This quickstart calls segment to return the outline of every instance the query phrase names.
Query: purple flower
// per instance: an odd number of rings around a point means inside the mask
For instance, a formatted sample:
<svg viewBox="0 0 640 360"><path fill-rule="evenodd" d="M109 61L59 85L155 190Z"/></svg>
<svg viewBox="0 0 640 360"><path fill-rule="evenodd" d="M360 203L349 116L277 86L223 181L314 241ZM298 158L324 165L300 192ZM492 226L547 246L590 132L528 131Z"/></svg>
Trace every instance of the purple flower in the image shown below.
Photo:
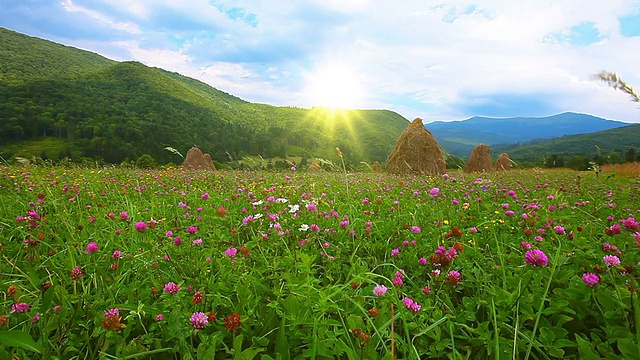
<svg viewBox="0 0 640 360"><path fill-rule="evenodd" d="M554 231L559 235L565 235L566 233L565 228L559 225L554 227Z"/></svg>
<svg viewBox="0 0 640 360"><path fill-rule="evenodd" d="M437 197L440 193L440 189L436 187L435 187L431 189L430 192L429 191L431 197Z"/></svg>
<svg viewBox="0 0 640 360"><path fill-rule="evenodd" d="M609 266L619 266L621 263L620 259L617 256L613 255L607 255L603 257L603 261Z"/></svg>
<svg viewBox="0 0 640 360"><path fill-rule="evenodd" d="M195 246L201 245L203 242L204 241L200 238L193 240L192 244Z"/></svg>
<svg viewBox="0 0 640 360"><path fill-rule="evenodd" d="M420 265L426 265L427 263L427 259L423 257L418 260L418 261Z"/></svg>
<svg viewBox="0 0 640 360"><path fill-rule="evenodd" d="M385 295L388 289L386 286L382 285L376 285L373 290L373 294L378 297L381 297Z"/></svg>
<svg viewBox="0 0 640 360"><path fill-rule="evenodd" d="M593 287L600 281L600 277L598 275L591 273L585 273L582 277L583 282L587 285L591 287Z"/></svg>
<svg viewBox="0 0 640 360"><path fill-rule="evenodd" d="M119 215L119 216L121 220L125 221L129 220L129 216L127 212L126 211L122 211Z"/></svg>
<svg viewBox="0 0 640 360"><path fill-rule="evenodd" d="M416 312L420 310L421 308L421 306L416 302L412 299L408 297L405 297L402 301L403 305L408 309L413 312Z"/></svg>
<svg viewBox="0 0 640 360"><path fill-rule="evenodd" d="M114 308L112 309L111 309L104 311L104 317L118 317L119 315L119 308Z"/></svg>
<svg viewBox="0 0 640 360"><path fill-rule="evenodd" d="M178 293L179 291L179 285L178 285L173 282L168 282L164 287L164 293L170 293L174 295Z"/></svg>
<svg viewBox="0 0 640 360"><path fill-rule="evenodd" d="M95 253L97 252L99 248L96 242L89 242L86 247L85 254Z"/></svg>
<svg viewBox="0 0 640 360"><path fill-rule="evenodd" d="M411 228L411 232L414 233L421 233L421 228L418 226L412 226Z"/></svg>
<svg viewBox="0 0 640 360"><path fill-rule="evenodd" d="M119 250L114 250L113 255L112 253L112 258L115 260L122 259L123 255L121 251Z"/></svg>
<svg viewBox="0 0 640 360"><path fill-rule="evenodd" d="M548 265L548 258L546 254L541 250L537 249L533 249L535 250L530 250L525 253L525 261L530 265L543 267Z"/></svg>
<svg viewBox="0 0 640 360"><path fill-rule="evenodd" d="M148 227L146 223L141 221L142 222L136 222L135 225L135 229L139 232L143 232L148 229Z"/></svg>
<svg viewBox="0 0 640 360"><path fill-rule="evenodd" d="M164 319L164 315L162 314L158 314L157 316L156 314L155 320L158 321L162 321Z"/></svg>
<svg viewBox="0 0 640 360"><path fill-rule="evenodd" d="M11 307L11 311L9 312L14 313L14 312L18 313L24 313L28 311L30 306L29 305L28 303L14 303Z"/></svg>
<svg viewBox="0 0 640 360"><path fill-rule="evenodd" d="M189 226L186 230L186 232L190 234L194 234L198 232L198 231L197 227L192 225L193 226Z"/></svg>
<svg viewBox="0 0 640 360"><path fill-rule="evenodd" d="M230 258L234 258L237 254L238 251L237 248L231 247L225 251L225 256L229 257Z"/></svg>
<svg viewBox="0 0 640 360"><path fill-rule="evenodd" d="M391 252L391 256L394 257L398 256L400 252L400 248L394 248Z"/></svg>
<svg viewBox="0 0 640 360"><path fill-rule="evenodd" d="M31 319L32 324L33 323L37 323L38 322L40 318L40 314L39 313L35 314Z"/></svg>
<svg viewBox="0 0 640 360"><path fill-rule="evenodd" d="M190 321L193 328L198 329L203 329L206 325L208 323L208 319L207 315L202 312L196 312L191 316Z"/></svg>
<svg viewBox="0 0 640 360"><path fill-rule="evenodd" d="M392 281L392 284L397 287L401 287L403 285L403 281L401 277L396 275Z"/></svg>

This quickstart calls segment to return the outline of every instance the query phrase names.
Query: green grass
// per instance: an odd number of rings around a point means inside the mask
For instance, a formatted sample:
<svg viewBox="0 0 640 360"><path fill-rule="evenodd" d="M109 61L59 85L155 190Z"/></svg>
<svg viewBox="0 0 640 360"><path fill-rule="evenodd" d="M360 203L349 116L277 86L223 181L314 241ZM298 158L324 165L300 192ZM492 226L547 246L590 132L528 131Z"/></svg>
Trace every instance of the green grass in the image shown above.
<svg viewBox="0 0 640 360"><path fill-rule="evenodd" d="M447 177L399 177L368 173L306 173L301 170L186 172L173 168L146 171L117 168L4 167L0 169L0 293L0 358L182 359L187 358L289 359L374 359L381 358L484 359L522 358L537 359L638 358L638 284L640 254L637 216L640 205L636 195L640 180L634 177L598 177L593 173L533 170L485 174L450 173ZM599 281L592 287L581 280L585 273L599 274ZM544 257L531 258L534 250L543 252Z"/></svg>

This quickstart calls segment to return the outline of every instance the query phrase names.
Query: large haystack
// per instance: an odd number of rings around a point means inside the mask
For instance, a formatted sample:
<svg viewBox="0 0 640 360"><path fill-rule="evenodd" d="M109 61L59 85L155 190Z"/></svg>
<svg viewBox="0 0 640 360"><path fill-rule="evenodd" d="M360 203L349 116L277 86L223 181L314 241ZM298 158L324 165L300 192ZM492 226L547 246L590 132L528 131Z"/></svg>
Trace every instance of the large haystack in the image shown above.
<svg viewBox="0 0 640 360"><path fill-rule="evenodd" d="M201 150L195 146L188 151L185 159L181 165L181 167L190 169L203 170L216 170L211 158L210 154L203 154Z"/></svg>
<svg viewBox="0 0 640 360"><path fill-rule="evenodd" d="M468 160L464 171L468 173L473 172L483 172L492 170L492 166L491 151L487 145L483 144L479 144L473 149L471 154Z"/></svg>
<svg viewBox="0 0 640 360"><path fill-rule="evenodd" d="M512 169L512 162L509 157L510 156L506 153L501 153L495 163L494 168L497 171L507 171Z"/></svg>
<svg viewBox="0 0 640 360"><path fill-rule="evenodd" d="M431 133L425 127L421 119L417 117L405 130L398 139L394 148L387 160L387 172L391 174L420 174L433 176L443 174L446 168L446 164L439 145Z"/></svg>

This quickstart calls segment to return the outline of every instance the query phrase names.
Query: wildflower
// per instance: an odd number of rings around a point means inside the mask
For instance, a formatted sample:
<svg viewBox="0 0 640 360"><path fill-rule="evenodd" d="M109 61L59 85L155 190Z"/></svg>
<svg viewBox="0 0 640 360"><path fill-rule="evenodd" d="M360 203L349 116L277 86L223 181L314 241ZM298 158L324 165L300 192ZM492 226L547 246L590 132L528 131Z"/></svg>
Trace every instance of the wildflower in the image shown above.
<svg viewBox="0 0 640 360"><path fill-rule="evenodd" d="M618 266L621 264L620 260L617 256L613 255L607 255L603 257L603 261L609 266Z"/></svg>
<svg viewBox="0 0 640 360"><path fill-rule="evenodd" d="M38 322L40 318L40 314L38 313L37 313L31 318L31 322L33 323L37 323Z"/></svg>
<svg viewBox="0 0 640 360"><path fill-rule="evenodd" d="M239 314L234 312L233 312L225 319L224 324L225 328L229 331L234 331L234 332L241 327L241 318Z"/></svg>
<svg viewBox="0 0 640 360"><path fill-rule="evenodd" d="M309 229L309 225L305 224L302 224L298 230L301 231L307 231Z"/></svg>
<svg viewBox="0 0 640 360"><path fill-rule="evenodd" d="M193 328L198 329L203 329L206 325L208 323L208 319L207 315L202 312L196 312L191 316L190 321Z"/></svg>
<svg viewBox="0 0 640 360"><path fill-rule="evenodd" d="M408 309L413 312L416 312L420 310L421 308L421 306L416 302L412 299L408 297L405 297L402 301L403 305Z"/></svg>
<svg viewBox="0 0 640 360"><path fill-rule="evenodd" d="M205 200L209 198L209 194L210 193L206 192L202 194L201 197L202 200Z"/></svg>
<svg viewBox="0 0 640 360"><path fill-rule="evenodd" d="M430 287L430 286L429 287L428 285L424 287L420 290L426 295L430 295L432 291Z"/></svg>
<svg viewBox="0 0 640 360"><path fill-rule="evenodd" d="M214 322L217 318L217 316L215 312L211 311L207 313L207 318L209 322Z"/></svg>
<svg viewBox="0 0 640 360"><path fill-rule="evenodd" d="M0 315L0 326L6 326L8 323L8 319L7 315Z"/></svg>
<svg viewBox="0 0 640 360"><path fill-rule="evenodd" d="M629 218L621 220L622 223L624 227L628 230L638 230L640 223L636 221L633 217L629 217Z"/></svg>
<svg viewBox="0 0 640 360"><path fill-rule="evenodd" d="M431 189L430 192L429 191L431 197L437 197L440 193L440 189L436 187L435 187Z"/></svg>
<svg viewBox="0 0 640 360"><path fill-rule="evenodd" d="M145 222L140 221L135 223L135 229L139 232L143 232L149 228Z"/></svg>
<svg viewBox="0 0 640 360"><path fill-rule="evenodd" d="M179 237L175 237L173 242L174 242L175 247L176 246L180 246L182 243L182 239Z"/></svg>
<svg viewBox="0 0 640 360"><path fill-rule="evenodd" d="M120 219L124 221L128 221L129 220L129 216L127 212L126 211L122 211L119 215Z"/></svg>
<svg viewBox="0 0 640 360"><path fill-rule="evenodd" d="M160 314L156 315L155 319L156 321L160 321L164 320L164 316L163 314Z"/></svg>
<svg viewBox="0 0 640 360"><path fill-rule="evenodd" d="M204 241L200 238L193 240L192 244L195 246L201 245L203 242Z"/></svg>
<svg viewBox="0 0 640 360"><path fill-rule="evenodd" d="M178 293L179 291L179 285L178 285L173 282L168 282L164 287L164 293L170 293L174 295Z"/></svg>
<svg viewBox="0 0 640 360"><path fill-rule="evenodd" d="M119 315L119 308L114 308L104 312L104 317L102 320L102 328L116 332L117 332L123 329L125 325L120 323L121 319Z"/></svg>
<svg viewBox="0 0 640 360"><path fill-rule="evenodd" d="M585 273L582 277L583 282L587 285L591 287L593 287L600 281L600 277L598 275L591 273Z"/></svg>
<svg viewBox="0 0 640 360"><path fill-rule="evenodd" d="M196 226L190 225L192 226L189 226L186 230L186 232L190 234L194 234L198 232L198 230Z"/></svg>
<svg viewBox="0 0 640 360"><path fill-rule="evenodd" d="M373 290L373 294L378 297L381 297L385 295L388 289L386 286L382 285L376 285Z"/></svg>
<svg viewBox="0 0 640 360"><path fill-rule="evenodd" d="M14 296L17 292L17 287L14 285L12 285L8 287L7 292L10 296Z"/></svg>
<svg viewBox="0 0 640 360"><path fill-rule="evenodd" d="M226 217L227 213L228 215L228 210L227 210L221 205L217 208L216 212L216 216L217 215L221 217Z"/></svg>
<svg viewBox="0 0 640 360"><path fill-rule="evenodd" d="M61 310L61 306L60 305L56 305L53 307L53 311L57 313L58 312Z"/></svg>
<svg viewBox="0 0 640 360"><path fill-rule="evenodd" d="M83 273L80 267L78 265L71 270L71 272L70 276L71 280L75 280L79 279L83 277Z"/></svg>
<svg viewBox="0 0 640 360"><path fill-rule="evenodd" d="M238 251L237 248L233 247L229 247L225 252L225 256L229 257L230 258L234 258L237 254Z"/></svg>
<svg viewBox="0 0 640 360"><path fill-rule="evenodd" d="M396 275L392 281L392 284L397 287L401 287L403 285L403 281L401 277Z"/></svg>
<svg viewBox="0 0 640 360"><path fill-rule="evenodd" d="M461 278L461 275L459 271L455 270L451 270L447 275L446 279L446 283L450 285L456 285L460 282Z"/></svg>
<svg viewBox="0 0 640 360"><path fill-rule="evenodd" d="M96 242L89 242L86 247L85 254L95 253L97 252L99 248Z"/></svg>
<svg viewBox="0 0 640 360"><path fill-rule="evenodd" d="M412 226L411 228L411 232L414 233L421 233L421 228L418 226Z"/></svg>
<svg viewBox="0 0 640 360"><path fill-rule="evenodd" d="M535 250L530 250L525 253L525 261L529 264L535 266L539 266L543 267L548 265L548 258L546 254L541 250L537 249L533 249Z"/></svg>
<svg viewBox="0 0 640 360"><path fill-rule="evenodd" d="M522 241L520 244L520 248L523 250L528 250L532 248L532 245L529 243L525 241Z"/></svg>
<svg viewBox="0 0 640 360"><path fill-rule="evenodd" d="M420 265L426 265L427 263L427 259L423 257L418 260L418 261Z"/></svg>
<svg viewBox="0 0 640 360"><path fill-rule="evenodd" d="M11 305L11 313L24 313L28 311L30 306L28 303L15 303Z"/></svg>
<svg viewBox="0 0 640 360"><path fill-rule="evenodd" d="M317 210L317 205L312 203L310 203L306 205L306 210L310 212L316 212Z"/></svg>
<svg viewBox="0 0 640 360"><path fill-rule="evenodd" d="M400 248L394 248L391 252L391 256L394 257L398 256L400 252Z"/></svg>
<svg viewBox="0 0 640 360"><path fill-rule="evenodd" d="M559 225L554 227L554 231L559 235L564 235L566 234L566 230L561 226Z"/></svg>
<svg viewBox="0 0 640 360"><path fill-rule="evenodd" d="M123 255L121 251L119 250L114 250L113 254L112 255L112 259L116 260L121 259L122 259Z"/></svg>
<svg viewBox="0 0 640 360"><path fill-rule="evenodd" d="M192 299L192 303L195 304L201 304L203 301L203 295L200 291L197 291L193 294Z"/></svg>
<svg viewBox="0 0 640 360"><path fill-rule="evenodd" d="M605 234L610 236L614 235L619 234L621 233L621 229L620 225L616 224L613 224L612 226L605 228Z"/></svg>
<svg viewBox="0 0 640 360"><path fill-rule="evenodd" d="M368 310L368 315L372 317L377 319L380 313L379 309L376 307L372 307L372 308Z"/></svg>

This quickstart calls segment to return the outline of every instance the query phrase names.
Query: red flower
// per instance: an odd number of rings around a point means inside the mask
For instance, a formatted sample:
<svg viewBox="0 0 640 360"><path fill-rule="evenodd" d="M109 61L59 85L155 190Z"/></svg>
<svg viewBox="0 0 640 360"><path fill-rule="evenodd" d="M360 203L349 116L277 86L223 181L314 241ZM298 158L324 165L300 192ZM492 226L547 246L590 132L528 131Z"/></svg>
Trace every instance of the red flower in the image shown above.
<svg viewBox="0 0 640 360"><path fill-rule="evenodd" d="M225 319L224 324L225 328L229 331L233 331L236 332L241 326L241 318L239 314L234 312L233 312Z"/></svg>

